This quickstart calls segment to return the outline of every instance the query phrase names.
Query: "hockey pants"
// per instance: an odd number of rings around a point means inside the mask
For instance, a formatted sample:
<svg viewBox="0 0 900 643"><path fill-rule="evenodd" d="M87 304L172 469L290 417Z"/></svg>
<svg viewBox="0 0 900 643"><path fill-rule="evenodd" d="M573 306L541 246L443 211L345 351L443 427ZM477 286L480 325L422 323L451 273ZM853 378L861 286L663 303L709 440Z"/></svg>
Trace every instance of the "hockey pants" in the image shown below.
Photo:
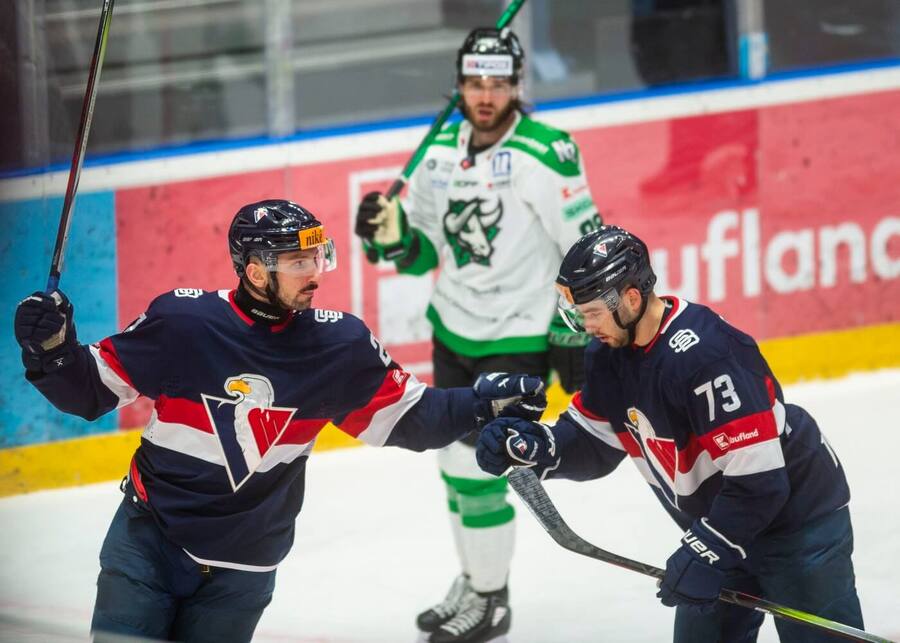
<svg viewBox="0 0 900 643"><path fill-rule="evenodd" d="M115 514L100 552L101 569L91 629L98 643L104 641L104 633L112 634L111 641L118 635L140 636L153 639L198 642L250 642L258 621L271 599L275 581L275 572L252 572L213 567L201 567L180 548L164 537L150 514L126 497Z"/></svg>

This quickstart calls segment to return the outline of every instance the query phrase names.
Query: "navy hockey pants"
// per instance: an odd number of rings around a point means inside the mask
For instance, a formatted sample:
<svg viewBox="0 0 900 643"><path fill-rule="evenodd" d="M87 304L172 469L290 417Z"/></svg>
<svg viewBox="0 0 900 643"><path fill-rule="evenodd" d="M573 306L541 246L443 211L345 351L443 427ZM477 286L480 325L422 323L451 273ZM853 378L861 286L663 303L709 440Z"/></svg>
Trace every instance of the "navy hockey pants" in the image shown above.
<svg viewBox="0 0 900 643"><path fill-rule="evenodd" d="M862 629L863 620L855 585L855 577L852 564L853 537L849 510L844 508L820 519L795 533L764 539L754 545L748 556L755 574L729 577L727 587L755 595L785 606L795 608ZM688 607L680 606L676 609L674 643L753 643L764 618L763 613L719 602L716 611L709 615L703 615ZM775 617L775 623L781 643L807 643L845 640L801 624Z"/></svg>
<svg viewBox="0 0 900 643"><path fill-rule="evenodd" d="M101 572L98 578L98 589L91 628L97 642L104 642L104 633L112 634L106 640L118 640L115 635L139 636L160 640L173 640L189 642L249 642L258 621L271 598L275 582L275 572L252 572L212 567L207 573L180 548L164 537L149 512L133 503L126 497L114 516L100 553Z"/></svg>

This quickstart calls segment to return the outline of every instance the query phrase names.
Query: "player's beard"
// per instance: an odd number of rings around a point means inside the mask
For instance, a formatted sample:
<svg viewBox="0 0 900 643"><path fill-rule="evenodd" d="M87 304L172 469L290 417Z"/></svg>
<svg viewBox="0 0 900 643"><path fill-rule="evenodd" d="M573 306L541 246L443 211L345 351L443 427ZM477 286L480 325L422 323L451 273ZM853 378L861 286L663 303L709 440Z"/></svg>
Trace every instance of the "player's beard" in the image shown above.
<svg viewBox="0 0 900 643"><path fill-rule="evenodd" d="M476 121L475 116L465 104L461 102L461 110L464 116L476 131L483 132L491 132L506 124L512 114L518 109L519 105L518 100L511 100L504 109L499 112L488 122L483 124Z"/></svg>
<svg viewBox="0 0 900 643"><path fill-rule="evenodd" d="M310 283L294 295L289 299L279 292L279 303L285 308L290 310L301 311L305 310L311 307L313 297L313 293L319 286L315 283Z"/></svg>

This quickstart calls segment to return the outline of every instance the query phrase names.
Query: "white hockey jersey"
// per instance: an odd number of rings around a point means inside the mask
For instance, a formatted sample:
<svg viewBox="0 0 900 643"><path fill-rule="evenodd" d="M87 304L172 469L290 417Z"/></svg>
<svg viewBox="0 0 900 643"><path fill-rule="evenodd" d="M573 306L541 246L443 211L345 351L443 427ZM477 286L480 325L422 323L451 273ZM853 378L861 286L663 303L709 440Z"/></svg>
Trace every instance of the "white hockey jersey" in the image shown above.
<svg viewBox="0 0 900 643"><path fill-rule="evenodd" d="M548 329L556 311L556 292L553 285L563 255L579 237L600 225L600 217L592 199L577 145L567 133L518 114L513 125L496 144L471 157L468 152L472 128L468 121L446 125L429 148L410 179L408 193L402 204L410 225L422 245L431 247L409 266L398 260L399 271L420 274L442 264L427 314L437 338L458 353L472 357L511 352L534 352L546 349Z"/></svg>

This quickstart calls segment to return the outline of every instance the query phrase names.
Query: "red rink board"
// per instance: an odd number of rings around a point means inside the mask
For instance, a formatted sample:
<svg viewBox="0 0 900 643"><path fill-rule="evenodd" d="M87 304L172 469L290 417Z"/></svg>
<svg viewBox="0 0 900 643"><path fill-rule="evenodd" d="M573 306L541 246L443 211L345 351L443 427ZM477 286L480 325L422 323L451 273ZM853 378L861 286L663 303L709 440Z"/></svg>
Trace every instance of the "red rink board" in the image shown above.
<svg viewBox="0 0 900 643"><path fill-rule="evenodd" d="M900 118L900 91L884 92L677 119L572 131L584 156L592 191L606 221L624 226L641 236L653 250L661 288L707 304L759 340L900 320ZM378 281L393 274L362 262L361 280L355 281L351 268L351 187L358 193L384 186L361 181L358 173L400 166L406 159L405 152L116 191L119 324L124 327L158 294L176 287L232 288L235 281L227 252L226 229L234 212L243 204L266 198L290 198L315 211L338 246L339 270L326 274L316 297L316 306L351 311L355 287L361 296L363 316L378 335ZM426 362L431 358L428 342L393 343L392 355L401 362ZM122 411L123 426L138 426L142 412Z"/></svg>

